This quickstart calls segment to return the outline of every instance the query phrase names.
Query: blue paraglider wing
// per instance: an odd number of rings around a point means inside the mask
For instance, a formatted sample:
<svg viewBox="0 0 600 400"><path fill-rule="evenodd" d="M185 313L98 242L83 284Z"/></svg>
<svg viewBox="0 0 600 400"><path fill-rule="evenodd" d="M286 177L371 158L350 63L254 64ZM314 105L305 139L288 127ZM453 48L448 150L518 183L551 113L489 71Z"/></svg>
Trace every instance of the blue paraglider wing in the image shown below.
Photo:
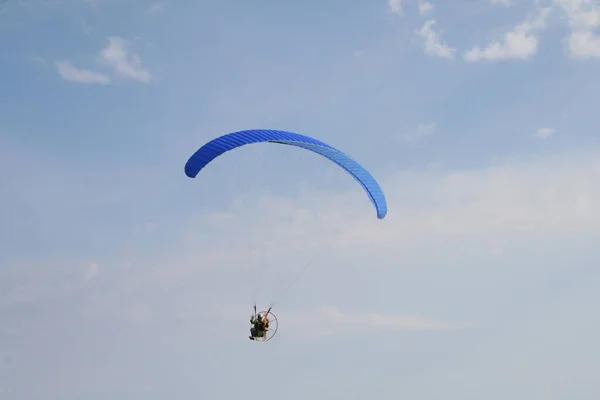
<svg viewBox="0 0 600 400"><path fill-rule="evenodd" d="M358 181L368 195L377 212L377 217L382 220L387 213L387 206L385 196L381 188L373 176L360 164L341 151L325 143L310 137L290 132L275 130L246 130L223 135L205 144L190 157L185 166L185 172L188 177L193 178L208 164L223 153L248 144L259 143L274 143L294 146L306 149L325 157L335 163L346 171Z"/></svg>

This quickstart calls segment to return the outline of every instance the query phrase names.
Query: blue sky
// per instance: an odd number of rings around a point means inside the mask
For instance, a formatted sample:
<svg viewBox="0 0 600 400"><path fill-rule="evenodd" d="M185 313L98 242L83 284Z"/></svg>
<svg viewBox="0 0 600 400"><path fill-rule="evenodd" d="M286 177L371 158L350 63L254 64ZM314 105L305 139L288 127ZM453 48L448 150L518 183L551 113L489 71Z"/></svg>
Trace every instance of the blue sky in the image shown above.
<svg viewBox="0 0 600 400"><path fill-rule="evenodd" d="M163 2L96 0L4 0L0 5L0 353L0 397L4 399L69 399L264 398L253 386L266 384L270 396L286 399L507 399L599 399L600 266L600 160L599 114L600 0L318 1ZM389 214L379 221L366 195L347 174L311 153L282 146L252 146L224 155L192 181L182 173L187 158L206 141L232 131L253 128L286 129L319 138L354 156L376 176L387 194ZM262 308L273 302L280 324L278 336L265 345L247 340L251 307L255 299Z"/></svg>

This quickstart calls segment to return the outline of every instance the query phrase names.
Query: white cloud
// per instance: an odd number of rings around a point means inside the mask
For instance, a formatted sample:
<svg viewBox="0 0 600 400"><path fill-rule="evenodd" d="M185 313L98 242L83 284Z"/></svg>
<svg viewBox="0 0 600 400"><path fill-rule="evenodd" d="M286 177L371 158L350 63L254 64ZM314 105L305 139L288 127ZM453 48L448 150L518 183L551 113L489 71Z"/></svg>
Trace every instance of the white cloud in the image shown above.
<svg viewBox="0 0 600 400"><path fill-rule="evenodd" d="M402 14L402 0L388 0L388 6L391 12L397 14Z"/></svg>
<svg viewBox="0 0 600 400"><path fill-rule="evenodd" d="M590 31L578 31L571 34L567 41L571 57L575 59L582 59L596 58L600 57L600 37L592 32Z"/></svg>
<svg viewBox="0 0 600 400"><path fill-rule="evenodd" d="M463 54L463 58L468 62L474 62L484 60L495 61L509 59L516 59L525 60L536 54L538 46L539 40L537 36L533 34L534 31L542 29L546 26L546 20L551 8L542 8L535 17L517 26L512 30L506 33L502 41L494 42L484 49L477 47L472 48Z"/></svg>
<svg viewBox="0 0 600 400"><path fill-rule="evenodd" d="M541 128L537 131L536 136L542 138L546 138L554 134L555 132L555 130L551 128Z"/></svg>
<svg viewBox="0 0 600 400"><path fill-rule="evenodd" d="M137 80L143 82L149 82L151 78L150 72L142 66L139 56L129 50L130 44L127 40L117 37L110 37L108 46L100 51L100 57L103 63L112 67L117 75L126 78ZM100 84L104 85L108 84L112 81L107 75L100 73L74 67L69 60L55 62L58 72L63 79L74 82L93 84Z"/></svg>
<svg viewBox="0 0 600 400"><path fill-rule="evenodd" d="M129 51L130 43L125 39L118 37L110 37L108 46L102 50L100 54L103 61L114 68L115 71L119 76L136 80L143 82L149 82L151 78L151 74L147 69L143 68L140 59L138 55Z"/></svg>
<svg viewBox="0 0 600 400"><path fill-rule="evenodd" d="M56 61L55 65L59 74L64 80L73 82L91 84L96 84L105 85L110 83L110 78L103 74L84 69L79 69L73 66L71 62L67 60L63 61Z"/></svg>
<svg viewBox="0 0 600 400"><path fill-rule="evenodd" d="M436 126L434 123L429 123L425 124L418 124L416 130L405 135L404 137L406 141L411 142L415 141L425 136L429 136L433 134L435 130Z"/></svg>
<svg viewBox="0 0 600 400"><path fill-rule="evenodd" d="M569 54L574 59L587 59L600 57L600 37L593 31L600 26L600 2L597 0L553 0L554 4L565 12L567 16L571 30L571 33L566 40Z"/></svg>
<svg viewBox="0 0 600 400"><path fill-rule="evenodd" d="M454 58L455 49L449 46L443 42L438 33L433 30L433 26L436 23L434 19L432 19L425 22L421 28L417 33L424 41L424 51L426 54L444 58Z"/></svg>
<svg viewBox="0 0 600 400"><path fill-rule="evenodd" d="M511 0L487 0L492 4L497 5L501 5L508 6L511 4Z"/></svg>
<svg viewBox="0 0 600 400"><path fill-rule="evenodd" d="M423 16L434 11L434 6L429 1L423 0L419 0L418 7L419 5L419 12L421 16Z"/></svg>
<svg viewBox="0 0 600 400"><path fill-rule="evenodd" d="M600 2L597 0L553 0L553 3L564 11L567 15L571 28L575 30L592 30L597 28L600 24L600 8L599 10Z"/></svg>

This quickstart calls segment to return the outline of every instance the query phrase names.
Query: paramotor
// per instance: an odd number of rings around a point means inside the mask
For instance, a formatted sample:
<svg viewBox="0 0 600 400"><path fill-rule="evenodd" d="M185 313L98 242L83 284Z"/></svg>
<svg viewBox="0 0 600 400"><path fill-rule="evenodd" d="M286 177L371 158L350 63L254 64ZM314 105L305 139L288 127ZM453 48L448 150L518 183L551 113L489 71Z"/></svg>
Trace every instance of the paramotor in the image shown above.
<svg viewBox="0 0 600 400"><path fill-rule="evenodd" d="M377 219L383 219L387 213L387 205L384 193L374 177L362 166L348 155L328 144L313 138L300 134L278 130L254 129L230 133L216 138L203 145L190 157L185 165L185 174L191 178L195 178L202 169L219 156L226 152L249 144L260 143L271 143L298 147L320 155L335 163L353 177L362 187L367 194L376 211ZM250 321L252 325L250 339L257 341L268 341L276 334L278 327L277 317L272 313L270 309L257 313L255 305L254 313Z"/></svg>

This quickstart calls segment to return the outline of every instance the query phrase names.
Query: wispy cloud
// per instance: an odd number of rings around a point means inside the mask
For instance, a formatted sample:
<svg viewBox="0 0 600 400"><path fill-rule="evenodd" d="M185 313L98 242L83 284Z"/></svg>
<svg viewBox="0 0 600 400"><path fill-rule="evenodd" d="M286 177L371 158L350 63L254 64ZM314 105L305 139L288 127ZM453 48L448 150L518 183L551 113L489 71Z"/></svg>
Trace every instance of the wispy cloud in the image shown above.
<svg viewBox="0 0 600 400"><path fill-rule="evenodd" d="M34 62L41 65L45 65L49 62L43 57L39 56L35 55L37 56L32 56L31 59Z"/></svg>
<svg viewBox="0 0 600 400"><path fill-rule="evenodd" d="M151 14L158 14L164 12L165 8L163 3L152 3L148 8L148 12Z"/></svg>
<svg viewBox="0 0 600 400"><path fill-rule="evenodd" d="M551 8L543 8L538 12L536 16L517 26L512 30L504 34L503 40L492 43L484 48L474 47L463 54L463 58L468 62L473 62L485 60L494 61L513 59L525 60L536 54L538 46L539 38L533 33L545 27L547 17L550 12Z"/></svg>
<svg viewBox="0 0 600 400"><path fill-rule="evenodd" d="M29 262L20 262L11 264L15 272L8 268L1 271L3 278L11 282L12 286L3 288L0 292L0 307L7 309L24 304L44 303L50 300L69 298L77 291L85 288L85 284L94 279L98 271L98 264L91 262L86 262L75 260L46 259Z"/></svg>
<svg viewBox="0 0 600 400"><path fill-rule="evenodd" d="M122 317L131 322L136 323L143 323L152 320L154 315L154 311L150 305L140 301L136 301L126 305L122 309Z"/></svg>
<svg viewBox="0 0 600 400"><path fill-rule="evenodd" d="M456 50L452 47L446 44L441 38L440 34L435 31L433 27L437 22L433 19L426 21L417 33L424 41L424 52L426 54L443 58L453 58Z"/></svg>
<svg viewBox="0 0 600 400"><path fill-rule="evenodd" d="M92 262L90 263L89 263L85 277L85 281L89 281L93 279L98 275L100 268L98 263Z"/></svg>
<svg viewBox="0 0 600 400"><path fill-rule="evenodd" d="M85 20L82 20L81 23L81 27L84 34L89 36L90 35L92 34L93 30L92 26Z"/></svg>
<svg viewBox="0 0 600 400"><path fill-rule="evenodd" d="M116 75L125 79L132 79L146 83L151 80L151 73L143 66L139 56L130 50L131 42L119 37L110 37L108 45L100 51L100 61L106 66L110 66ZM65 80L74 82L92 84L98 84L105 85L111 83L112 79L106 74L85 69L77 68L68 60L54 62L60 76Z"/></svg>
<svg viewBox="0 0 600 400"><path fill-rule="evenodd" d="M69 60L62 61L56 61L55 65L60 76L67 81L88 84L95 84L106 85L111 82L110 78L104 74L84 69L75 68Z"/></svg>
<svg viewBox="0 0 600 400"><path fill-rule="evenodd" d="M391 12L396 14L401 15L403 11L402 6L402 0L388 0L388 6Z"/></svg>
<svg viewBox="0 0 600 400"><path fill-rule="evenodd" d="M397 315L343 311L338 307L330 305L324 305L317 309L306 312L300 312L288 313L287 318L288 329L295 334L303 336L316 336L346 334L368 334L398 331L450 331L467 329L475 326L470 323L451 323L438 321L434 319L418 315Z"/></svg>
<svg viewBox="0 0 600 400"><path fill-rule="evenodd" d="M536 132L536 136L543 139L547 138L555 133L555 130L551 128L541 128Z"/></svg>
<svg viewBox="0 0 600 400"><path fill-rule="evenodd" d="M419 12L421 16L423 16L433 12L434 8L433 4L426 0L419 0L418 4L419 8Z"/></svg>
<svg viewBox="0 0 600 400"><path fill-rule="evenodd" d="M422 123L417 125L416 129L413 131L404 135L405 140L409 142L413 142L423 137L432 135L434 133L436 126L434 123Z"/></svg>
<svg viewBox="0 0 600 400"><path fill-rule="evenodd" d="M100 54L103 61L112 67L117 75L122 77L136 80L147 83L151 78L151 74L147 69L143 67L140 59L138 55L130 51L130 42L120 37L111 37L109 40L108 46L102 50Z"/></svg>

